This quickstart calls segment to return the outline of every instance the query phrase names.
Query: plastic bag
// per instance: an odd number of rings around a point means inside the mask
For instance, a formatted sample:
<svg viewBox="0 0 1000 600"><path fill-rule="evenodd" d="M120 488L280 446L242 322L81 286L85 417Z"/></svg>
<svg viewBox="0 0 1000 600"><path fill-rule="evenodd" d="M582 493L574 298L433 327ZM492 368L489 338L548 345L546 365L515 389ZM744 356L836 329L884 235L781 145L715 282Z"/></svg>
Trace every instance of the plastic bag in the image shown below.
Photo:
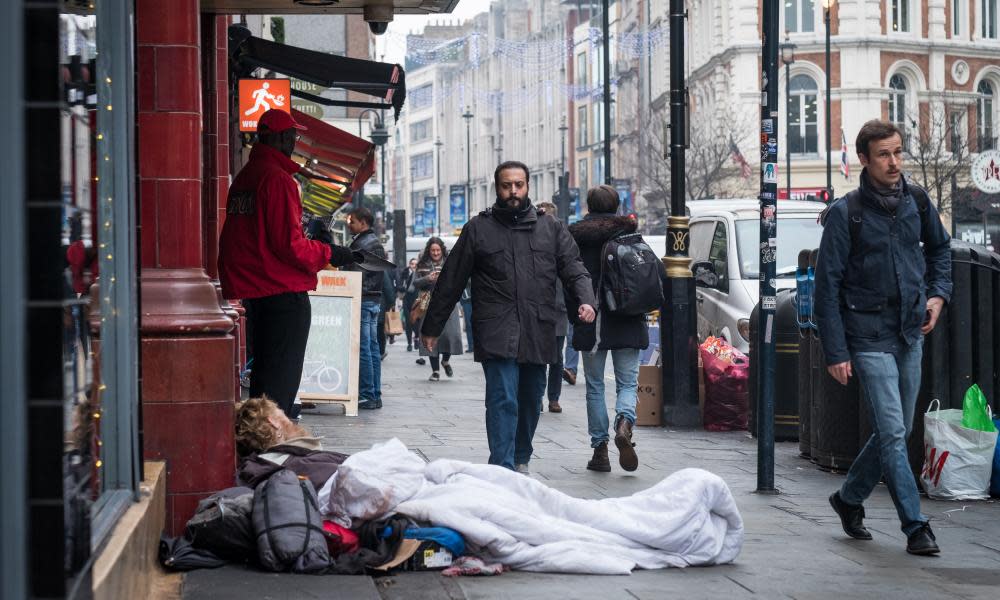
<svg viewBox="0 0 1000 600"><path fill-rule="evenodd" d="M940 402L935 398L924 415L925 432L924 441L924 462L920 479L929 497L950 500L974 500L987 498L998 434L962 427L963 411L956 409L940 410Z"/></svg>
<svg viewBox="0 0 1000 600"><path fill-rule="evenodd" d="M748 426L749 400L748 396L749 362L746 356L723 340L716 338L710 338L700 347L705 383L705 396L703 418L703 425L706 430L713 431L746 430Z"/></svg>
<svg viewBox="0 0 1000 600"><path fill-rule="evenodd" d="M996 432L997 430L992 421L992 416L987 399L977 384L973 384L967 391L964 397L962 415L962 426L967 428L985 432Z"/></svg>

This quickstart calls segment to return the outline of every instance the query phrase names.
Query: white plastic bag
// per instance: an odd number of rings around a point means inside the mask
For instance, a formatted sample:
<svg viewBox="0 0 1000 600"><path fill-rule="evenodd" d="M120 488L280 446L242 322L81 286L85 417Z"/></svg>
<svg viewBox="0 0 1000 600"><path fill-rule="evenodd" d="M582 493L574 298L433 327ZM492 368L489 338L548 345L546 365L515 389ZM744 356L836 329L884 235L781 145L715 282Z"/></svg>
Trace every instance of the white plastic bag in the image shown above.
<svg viewBox="0 0 1000 600"><path fill-rule="evenodd" d="M966 428L961 425L963 411L958 409L940 410L940 401L936 399L931 402L925 415L924 462L921 474L921 483L930 498L950 500L975 500L988 498L993 456L997 441L997 433L980 431Z"/></svg>

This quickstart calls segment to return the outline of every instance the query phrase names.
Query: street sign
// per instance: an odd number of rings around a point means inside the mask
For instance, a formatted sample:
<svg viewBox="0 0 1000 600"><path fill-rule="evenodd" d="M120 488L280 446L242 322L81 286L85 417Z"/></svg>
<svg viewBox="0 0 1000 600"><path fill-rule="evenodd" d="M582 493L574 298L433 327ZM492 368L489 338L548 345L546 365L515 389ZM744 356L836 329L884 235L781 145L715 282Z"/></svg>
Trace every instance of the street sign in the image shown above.
<svg viewBox="0 0 1000 600"><path fill-rule="evenodd" d="M290 79L240 79L239 84L239 112L240 132L256 132L259 118L270 109L279 109L291 114L291 90Z"/></svg>
<svg viewBox="0 0 1000 600"><path fill-rule="evenodd" d="M971 169L971 178L976 187L981 191L988 194L993 194L1000 193L1000 150L985 150L978 155L977 159L973 163Z"/></svg>

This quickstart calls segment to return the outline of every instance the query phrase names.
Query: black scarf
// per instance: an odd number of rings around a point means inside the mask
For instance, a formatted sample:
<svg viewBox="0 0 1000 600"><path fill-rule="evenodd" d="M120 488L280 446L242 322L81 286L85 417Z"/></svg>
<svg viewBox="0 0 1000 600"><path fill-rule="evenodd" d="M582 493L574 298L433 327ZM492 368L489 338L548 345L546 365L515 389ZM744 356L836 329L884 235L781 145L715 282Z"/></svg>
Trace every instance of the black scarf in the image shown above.
<svg viewBox="0 0 1000 600"><path fill-rule="evenodd" d="M890 188L885 188L879 185L871 179L867 172L867 169L863 169L861 176L862 185L868 195L878 203L878 205L890 213L894 213L901 202L902 192L902 179L894 186Z"/></svg>
<svg viewBox="0 0 1000 600"><path fill-rule="evenodd" d="M497 197L496 201L491 210L493 215L503 222L509 224L515 224L524 219L532 208L532 203L529 197L524 198L520 207L516 208L509 207L504 199Z"/></svg>

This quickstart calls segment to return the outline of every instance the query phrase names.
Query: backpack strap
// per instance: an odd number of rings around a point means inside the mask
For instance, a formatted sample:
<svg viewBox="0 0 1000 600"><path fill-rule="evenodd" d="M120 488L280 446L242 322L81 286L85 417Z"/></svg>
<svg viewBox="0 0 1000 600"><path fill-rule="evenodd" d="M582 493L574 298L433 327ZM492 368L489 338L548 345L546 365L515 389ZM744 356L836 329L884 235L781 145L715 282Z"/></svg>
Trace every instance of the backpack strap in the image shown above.
<svg viewBox="0 0 1000 600"><path fill-rule="evenodd" d="M852 251L860 238L863 219L864 207L859 193L852 193L847 196L848 224Z"/></svg>
<svg viewBox="0 0 1000 600"><path fill-rule="evenodd" d="M930 207L930 199L928 193L921 187L914 185L908 186L917 207L921 225L920 232L920 241L923 242L927 234L929 221Z"/></svg>

